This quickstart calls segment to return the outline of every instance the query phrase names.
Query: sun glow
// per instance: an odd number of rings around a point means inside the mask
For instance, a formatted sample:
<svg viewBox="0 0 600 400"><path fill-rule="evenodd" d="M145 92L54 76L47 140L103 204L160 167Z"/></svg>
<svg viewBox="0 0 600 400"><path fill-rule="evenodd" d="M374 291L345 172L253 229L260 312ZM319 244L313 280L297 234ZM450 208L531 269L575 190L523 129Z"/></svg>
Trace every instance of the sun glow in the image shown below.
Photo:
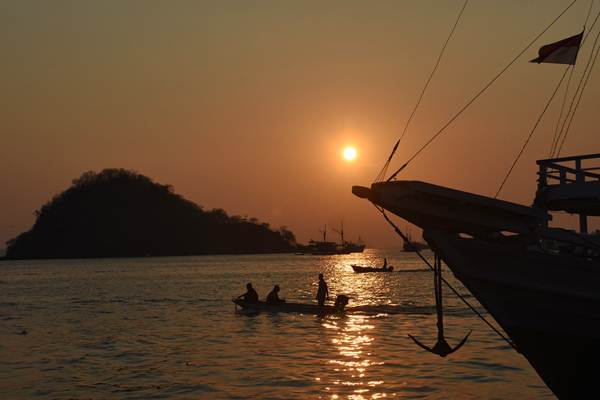
<svg viewBox="0 0 600 400"><path fill-rule="evenodd" d="M349 146L344 148L342 153L343 157L346 161L353 161L355 160L357 156L357 152L356 148Z"/></svg>

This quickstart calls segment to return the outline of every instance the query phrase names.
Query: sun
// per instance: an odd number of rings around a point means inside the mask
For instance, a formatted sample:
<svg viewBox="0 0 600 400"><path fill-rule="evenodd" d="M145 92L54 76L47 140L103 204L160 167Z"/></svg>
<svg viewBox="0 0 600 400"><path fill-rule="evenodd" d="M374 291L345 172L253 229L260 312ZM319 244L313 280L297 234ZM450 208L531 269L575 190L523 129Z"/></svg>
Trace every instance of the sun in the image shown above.
<svg viewBox="0 0 600 400"><path fill-rule="evenodd" d="M353 161L355 160L357 156L357 152L356 148L350 146L343 148L343 154L342 152L343 158L347 161Z"/></svg>

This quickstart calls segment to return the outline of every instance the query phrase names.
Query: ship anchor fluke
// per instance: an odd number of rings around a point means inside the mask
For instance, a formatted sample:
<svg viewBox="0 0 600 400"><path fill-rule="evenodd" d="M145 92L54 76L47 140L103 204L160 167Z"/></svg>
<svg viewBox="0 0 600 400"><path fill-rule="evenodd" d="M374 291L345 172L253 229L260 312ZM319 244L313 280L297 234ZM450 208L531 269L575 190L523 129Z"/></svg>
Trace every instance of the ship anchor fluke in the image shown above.
<svg viewBox="0 0 600 400"><path fill-rule="evenodd" d="M411 334L407 334L416 344L425 350L434 354L444 357L455 352L463 346L472 332L472 330L468 332L466 336L453 348L448 344L444 336L443 313L441 266L441 259L436 252L434 260L434 288L436 304L437 322L438 332L437 341L434 346L430 347L422 343Z"/></svg>
<svg viewBox="0 0 600 400"><path fill-rule="evenodd" d="M438 335L438 339L436 343L432 348L422 343L417 339L413 335L409 334L408 335L416 344L425 350L438 355L442 357L446 357L448 355L453 353L462 347L466 342L472 331L469 332L462 340L458 345L453 348L452 349L445 339L442 333Z"/></svg>

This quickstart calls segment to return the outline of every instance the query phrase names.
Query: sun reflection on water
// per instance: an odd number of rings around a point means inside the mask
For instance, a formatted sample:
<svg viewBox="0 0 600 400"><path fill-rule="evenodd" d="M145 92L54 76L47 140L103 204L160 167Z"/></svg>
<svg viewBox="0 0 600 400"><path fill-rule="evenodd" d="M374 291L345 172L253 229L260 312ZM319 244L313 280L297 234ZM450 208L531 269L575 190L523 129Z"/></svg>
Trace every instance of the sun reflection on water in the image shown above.
<svg viewBox="0 0 600 400"><path fill-rule="evenodd" d="M391 393L392 387L387 387L384 377L388 368L380 355L388 350L378 348L390 344L381 340L380 331L383 318L388 317L387 311L399 306L406 306L406 299L411 297L405 291L399 297L399 289L406 285L399 285L398 279L401 275L384 273L362 274L354 273L351 264L380 267L382 263L381 256L365 253L359 253L330 259L326 278L334 294L347 294L351 300L348 308L357 307L370 312L366 314L349 313L344 318L326 318L321 321L321 325L331 334L329 339L335 351L326 362L333 373L327 378L321 378L330 399L342 398L354 400L379 399L398 396L398 393ZM416 268L398 264L395 269L399 271L405 268Z"/></svg>
<svg viewBox="0 0 600 400"><path fill-rule="evenodd" d="M355 315L349 315L344 318L333 320L323 321L323 326L337 333L331 341L339 356L328 361L334 371L339 372L338 377L330 382L335 386L330 390L338 392L330 397L334 399L344 392L349 399L381 398L386 395L382 393L370 393L385 382L370 375L370 367L385 364L381 362L377 362L372 359L371 345L373 344L374 338L370 333L375 327L369 316Z"/></svg>

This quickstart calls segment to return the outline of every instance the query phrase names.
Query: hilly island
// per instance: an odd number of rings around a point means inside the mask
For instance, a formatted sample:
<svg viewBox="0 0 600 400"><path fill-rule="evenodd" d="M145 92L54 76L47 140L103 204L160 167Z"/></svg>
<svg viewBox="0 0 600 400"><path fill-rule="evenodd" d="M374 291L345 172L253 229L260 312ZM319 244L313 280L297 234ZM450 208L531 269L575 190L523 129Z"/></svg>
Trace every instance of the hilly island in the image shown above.
<svg viewBox="0 0 600 400"><path fill-rule="evenodd" d="M280 253L295 251L295 238L292 232L283 227L276 231L271 229L267 223L260 223L254 218L249 219L236 216L230 216L222 209L203 210L200 206L175 193L170 185L160 184L145 176L127 169L105 169L98 173L90 171L75 179L70 187L52 199L35 212L36 220L31 229L8 241L5 258L12 259L131 257L218 254Z"/></svg>

